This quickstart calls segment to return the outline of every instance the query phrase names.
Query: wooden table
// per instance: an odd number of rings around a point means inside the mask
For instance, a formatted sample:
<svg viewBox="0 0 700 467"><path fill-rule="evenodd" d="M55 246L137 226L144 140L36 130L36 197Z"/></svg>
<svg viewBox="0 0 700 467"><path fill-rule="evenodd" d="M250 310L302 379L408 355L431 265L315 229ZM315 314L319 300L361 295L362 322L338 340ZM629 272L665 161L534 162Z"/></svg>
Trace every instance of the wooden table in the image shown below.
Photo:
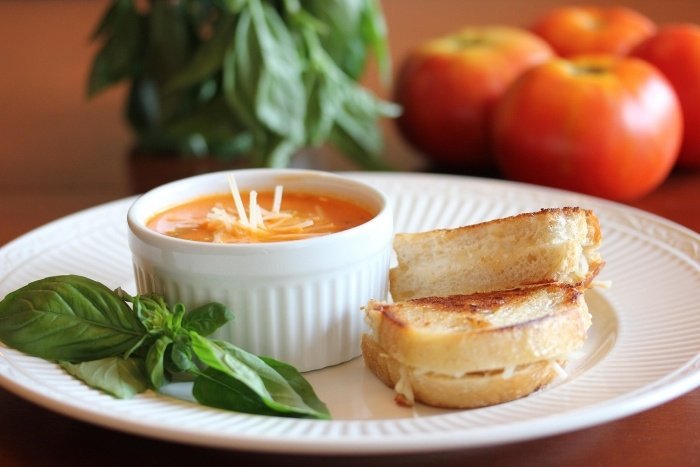
<svg viewBox="0 0 700 467"><path fill-rule="evenodd" d="M199 163L151 161L130 157L130 135L121 118L124 87L115 88L89 102L84 98L85 79L94 48L87 39L107 1L13 1L0 2L0 64L0 225L0 245L44 223L88 207L140 192L163 181L219 167ZM156 465L194 463L202 465L464 465L469 462L481 465L700 465L700 389L646 412L589 429L533 441L485 449L378 458L342 458L285 456L216 450L157 441L100 428L52 413L0 389L0 464L6 467L43 465ZM448 32L466 24L506 23L526 25L557 1L518 2L514 0L468 1L386 0L384 4L389 26L393 57L397 62L410 47L429 37ZM629 205L657 214L700 232L700 172L676 171L657 191ZM693 0L668 2L639 1L630 3L659 22L700 20L700 6ZM421 158L404 144L389 125L387 157L411 169L422 168Z"/></svg>

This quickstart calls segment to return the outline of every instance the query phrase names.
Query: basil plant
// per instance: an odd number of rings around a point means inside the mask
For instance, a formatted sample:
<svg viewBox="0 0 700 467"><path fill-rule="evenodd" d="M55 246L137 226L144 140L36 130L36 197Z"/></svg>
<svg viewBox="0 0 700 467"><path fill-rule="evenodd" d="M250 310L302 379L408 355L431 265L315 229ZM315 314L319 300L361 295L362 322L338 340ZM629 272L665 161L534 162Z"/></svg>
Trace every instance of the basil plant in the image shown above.
<svg viewBox="0 0 700 467"><path fill-rule="evenodd" d="M92 96L119 82L128 81L129 89L125 115L135 133L139 150L215 157L226 161L239 160L251 166L285 167L300 148L330 144L361 167L369 169L386 168L381 158L382 138L379 118L396 116L400 110L395 104L381 100L357 82L371 54L375 58L386 85L390 70L385 22L377 0L113 0L96 29L92 38L100 44L88 79L88 95Z"/></svg>

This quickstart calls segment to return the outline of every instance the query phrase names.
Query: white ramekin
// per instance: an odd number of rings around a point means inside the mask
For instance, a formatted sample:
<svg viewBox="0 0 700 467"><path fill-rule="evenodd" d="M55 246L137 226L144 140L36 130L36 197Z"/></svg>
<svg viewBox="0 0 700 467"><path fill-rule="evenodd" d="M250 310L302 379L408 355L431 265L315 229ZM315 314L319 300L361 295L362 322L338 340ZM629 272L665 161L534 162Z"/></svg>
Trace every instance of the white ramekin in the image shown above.
<svg viewBox="0 0 700 467"><path fill-rule="evenodd" d="M169 303L181 302L190 308L212 301L222 302L230 308L236 318L216 333L215 337L228 341L258 355L269 356L290 363L301 371L308 371L348 361L360 354L359 340L364 327L361 309L369 299L386 299L393 230L392 215L385 195L369 185L329 172L288 169L249 169L205 174L165 184L138 197L128 211L129 245L132 253L138 293L161 293ZM345 231L303 240L253 244L213 244L173 238L150 230L145 224L154 214L202 195L228 192L227 174L233 174L241 190L271 190L280 183L286 191L302 191L331 195L355 201L378 213L370 221Z"/></svg>

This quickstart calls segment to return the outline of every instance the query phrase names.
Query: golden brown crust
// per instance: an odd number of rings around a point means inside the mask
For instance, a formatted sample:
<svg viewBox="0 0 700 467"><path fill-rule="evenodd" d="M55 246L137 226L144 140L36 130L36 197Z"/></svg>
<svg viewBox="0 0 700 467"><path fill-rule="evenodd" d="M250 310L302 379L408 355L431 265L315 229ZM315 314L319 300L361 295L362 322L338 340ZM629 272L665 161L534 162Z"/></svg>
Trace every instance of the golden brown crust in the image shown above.
<svg viewBox="0 0 700 467"><path fill-rule="evenodd" d="M374 310L382 314L384 319L388 320L398 327L408 327L411 323L406 323L401 316L401 310L407 307L421 307L435 312L459 314L461 319L468 321L475 331L492 327L490 323L483 318L507 306L513 308L527 306L532 299L533 294L543 290L552 293L562 292L559 303L562 307L573 306L579 306L580 297L583 292L580 287L567 284L553 284L549 283L506 290L434 297L422 297L392 304L376 302L371 302ZM519 323L511 326L523 325Z"/></svg>
<svg viewBox="0 0 700 467"><path fill-rule="evenodd" d="M602 235L599 220L598 218L592 210L582 210L585 212L588 229L588 234L587 236L591 245L599 246L602 242Z"/></svg>
<svg viewBox="0 0 700 467"><path fill-rule="evenodd" d="M486 226L505 224L511 224L515 221L526 219L541 218L553 215L557 216L562 215L567 216L584 215L588 218L594 218L597 226L597 218L593 212L579 207L568 207L547 208L543 208L537 211L521 213L506 217L489 220L453 228L436 229L429 231L435 233L443 233L447 235L457 235L461 232L480 229ZM423 231L418 233L399 233L398 236L407 236L407 237L424 234Z"/></svg>
<svg viewBox="0 0 700 467"><path fill-rule="evenodd" d="M581 347L585 341L591 320L581 289L567 284L549 284L512 290L456 296L423 298L390 304L371 301L364 310L374 338L388 355L402 363L417 368L429 368L438 373L456 374L497 369L509 365L525 364L558 357Z"/></svg>
<svg viewBox="0 0 700 467"><path fill-rule="evenodd" d="M486 313L490 314L507 305L514 306L523 306L531 300L533 292L543 290L562 293L561 305L576 304L582 292L577 286L566 284L542 284L529 287L522 287L504 290L487 292L478 292L471 294L460 294L438 297L423 297L410 300L402 303L420 306L429 306L434 309L444 312L471 313L471 314Z"/></svg>

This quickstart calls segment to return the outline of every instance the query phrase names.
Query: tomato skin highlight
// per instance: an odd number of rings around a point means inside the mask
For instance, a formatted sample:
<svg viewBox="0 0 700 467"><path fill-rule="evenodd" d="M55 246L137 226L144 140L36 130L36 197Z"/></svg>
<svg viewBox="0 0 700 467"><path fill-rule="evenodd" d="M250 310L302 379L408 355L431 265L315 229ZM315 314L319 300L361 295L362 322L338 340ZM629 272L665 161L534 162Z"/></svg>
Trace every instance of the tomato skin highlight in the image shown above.
<svg viewBox="0 0 700 467"><path fill-rule="evenodd" d="M656 30L656 24L650 19L637 11L627 7L617 6L563 6L549 11L545 14L532 26L531 30L548 42L559 56L568 57L584 54L601 53L612 54L621 56L625 55L640 42L653 34Z"/></svg>
<svg viewBox="0 0 700 467"><path fill-rule="evenodd" d="M543 40L526 30L510 27L485 26L465 28L456 34L431 40L412 50L402 63L396 81L396 100L403 108L402 114L397 120L398 128L405 139L422 153L427 160L438 165L461 170L480 170L494 166L489 147L490 116L494 105L513 81L525 70L553 58L553 51Z"/></svg>
<svg viewBox="0 0 700 467"><path fill-rule="evenodd" d="M700 168L700 26L693 24L670 24L659 29L658 33L637 46L631 53L633 56L641 58L656 66L666 77L671 83L678 96L682 110L685 129L677 165L689 168Z"/></svg>
<svg viewBox="0 0 700 467"><path fill-rule="evenodd" d="M497 163L504 176L513 180L556 187L620 201L630 201L649 193L665 180L677 159L683 125L679 102L670 84L657 69L642 60L604 55L590 55L570 59L556 59L536 67L523 74L506 93L495 110L492 123L492 142Z"/></svg>

